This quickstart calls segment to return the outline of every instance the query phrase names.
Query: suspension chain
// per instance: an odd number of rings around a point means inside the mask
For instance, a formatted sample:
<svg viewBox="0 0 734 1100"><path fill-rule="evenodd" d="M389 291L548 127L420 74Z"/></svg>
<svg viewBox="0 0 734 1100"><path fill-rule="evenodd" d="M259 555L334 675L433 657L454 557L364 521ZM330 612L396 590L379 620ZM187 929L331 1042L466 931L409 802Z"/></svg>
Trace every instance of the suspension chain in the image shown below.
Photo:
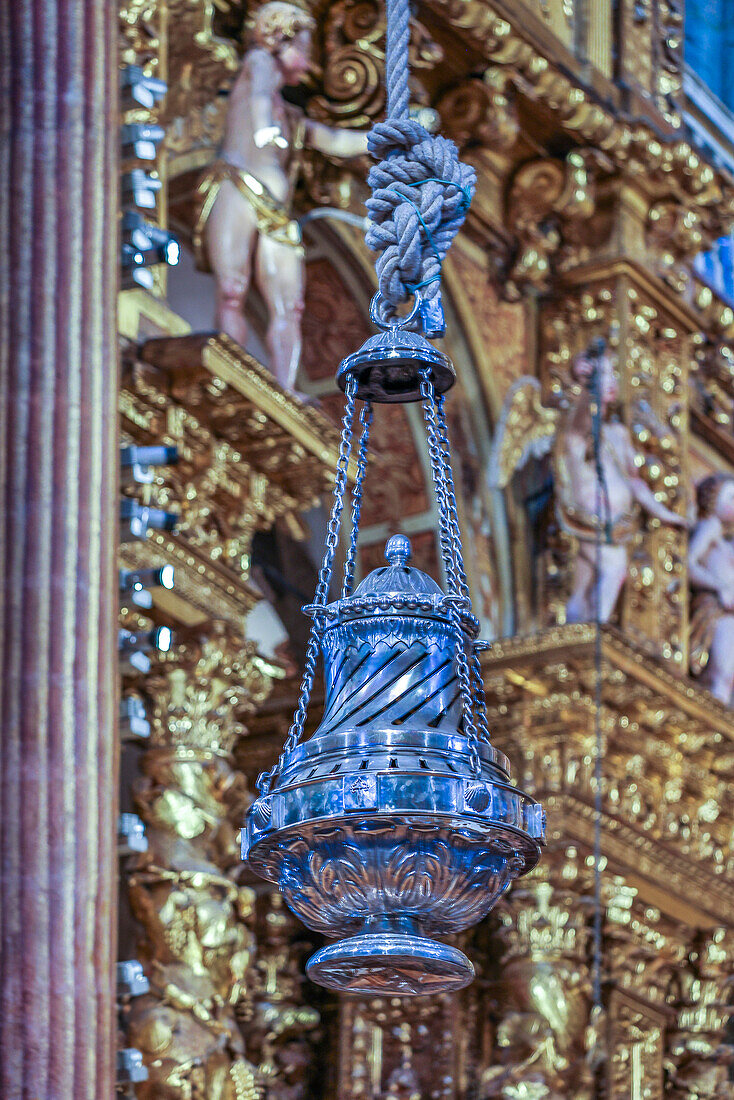
<svg viewBox="0 0 734 1100"><path fill-rule="evenodd" d="M463 550L448 436L444 398L442 394L437 401L437 419L440 445L443 458L443 465L448 505L449 523L452 536L454 560L459 579L460 592L471 606L469 586L463 560ZM483 682L478 652L472 643L469 661L475 712L480 738L488 742L491 740L489 731Z"/></svg>
<svg viewBox="0 0 734 1100"><path fill-rule="evenodd" d="M347 379L345 408L342 424L339 455L336 467L333 504L327 531L326 544L314 600L315 605L325 606L328 601L334 558L338 544L347 483L348 467L352 449L357 382L353 374ZM270 771L261 773L256 784L259 794L269 793L274 778L282 769L285 758L295 749L302 737L315 675L319 651L319 617L317 612L313 617L307 645L304 669L297 708L282 752L277 763Z"/></svg>
<svg viewBox="0 0 734 1100"><path fill-rule="evenodd" d="M421 369L420 389L427 436L429 455L439 511L439 533L442 561L446 578L448 594L461 597L459 577L455 565L449 521L449 512L446 485L443 469L443 459L436 413L436 398L429 367Z"/></svg>
<svg viewBox="0 0 734 1100"><path fill-rule="evenodd" d="M351 594L353 588L362 499L363 489L366 472L369 437L373 416L372 404L368 401L363 406L360 413L360 423L362 428L358 451L358 468L352 496L352 523L349 547L345 564L344 575L341 596L343 600Z"/></svg>
<svg viewBox="0 0 734 1100"><path fill-rule="evenodd" d="M439 530L442 557L450 595L459 596L462 603L464 595L461 590L461 574L457 565L451 521L450 491L440 428L435 393L430 374L430 368L421 369L421 396L426 426L430 460L440 513ZM463 711L464 729L468 740L472 773L478 777L482 771L478 748L478 734L474 717L474 707L475 703L469 663L466 651L467 641L458 602L452 601L450 608L450 617L455 643L455 653ZM466 595L468 605L468 585Z"/></svg>

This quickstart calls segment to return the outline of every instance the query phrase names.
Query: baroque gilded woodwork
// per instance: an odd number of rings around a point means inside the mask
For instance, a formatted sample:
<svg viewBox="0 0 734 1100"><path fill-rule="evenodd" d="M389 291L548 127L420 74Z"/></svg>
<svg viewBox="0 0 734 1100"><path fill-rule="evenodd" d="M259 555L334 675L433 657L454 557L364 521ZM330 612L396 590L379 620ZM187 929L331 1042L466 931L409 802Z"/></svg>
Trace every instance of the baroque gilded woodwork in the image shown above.
<svg viewBox="0 0 734 1100"><path fill-rule="evenodd" d="M588 256L592 240L599 246L599 225L593 217L595 210L594 162L600 160L595 151L574 150L562 161L550 158L539 158L524 163L516 172L509 186L507 205L507 225L517 243L515 256L503 282L503 292L510 300L519 298L523 288L531 288L537 292L549 291L552 281L552 262L555 258L561 267L573 257L576 263Z"/></svg>
<svg viewBox="0 0 734 1100"><path fill-rule="evenodd" d="M275 384L268 372L227 338L210 336L158 337L128 348L120 402L123 434L139 444L166 442L178 448L179 462L160 471L148 489L148 503L179 513L176 532L155 531L147 541L125 543L120 554L127 568L155 567L169 562L177 568L177 591L155 596L163 608L191 623L215 616L237 626L261 595L249 580L251 542L255 531L282 520L298 538L304 536L299 514L318 503L323 492L327 491L337 452L337 432L319 411L305 407Z"/></svg>
<svg viewBox="0 0 734 1100"><path fill-rule="evenodd" d="M720 927L697 935L691 944L688 955L673 984L672 1004L676 1012L676 1020L669 1039L666 1063L667 1086L666 1095L675 1100L702 1100L714 1097L729 1100L734 1096L734 1084L731 1073L734 1056L733 1046L721 1044L721 1033L732 1017L731 992L732 956L731 928Z"/></svg>
<svg viewBox="0 0 734 1100"><path fill-rule="evenodd" d="M151 990L133 1002L127 1015L127 1041L141 1051L149 1076L136 1095L199 1100L256 1100L266 1083L271 1097L300 1097L304 1060L302 1036L314 1028L319 1016L284 986L290 963L283 946L292 922L279 921L276 902L265 917L261 954L256 954L257 904L253 890L240 883L239 826L251 798L241 772L233 769L232 750L283 669L259 656L256 646L243 637L244 616L262 597L250 578L251 544L255 531L281 521L302 538L300 515L328 491L336 458L337 433L321 412L305 407L275 384L267 371L226 338L188 336L180 320L145 294L125 295L121 312L125 368L120 403L123 437L138 444L165 442L178 448L179 462L159 469L151 484L136 488L149 503L178 513L176 532L152 531L148 539L124 543L120 558L129 569L175 564L175 589L158 591L149 616L123 607L123 624L144 632L160 621L174 627L172 651L158 656L149 674L126 677L125 690L143 699L152 728L132 786L132 807L145 823L148 847L127 870L130 904L139 929L137 954L145 966Z"/></svg>
<svg viewBox="0 0 734 1100"><path fill-rule="evenodd" d="M478 490L486 470L467 407L477 393L495 425L508 388L522 375L536 373L539 386L522 419L530 432L566 398L571 360L594 336L608 339L621 385L619 414L633 436L643 478L662 503L688 517L693 499L691 448L698 441L711 468L732 470L733 310L691 272L692 258L726 230L734 218L732 180L681 131L681 8L671 0L622 1L613 25L611 5L561 0L426 0L413 27L414 100L437 108L442 126L479 170L479 190L465 231L446 263L445 280L465 342L456 363L478 380L471 397L454 394L446 407L461 465L459 510L471 551L473 595L486 595L486 620L499 623L498 604L515 602L497 630L547 625L540 635L497 640L484 665L494 740L514 759L519 780L547 802L554 841L547 863L506 897L498 923L483 925L472 942L478 981L460 997L436 999L416 1009L363 996L324 1006L298 978L302 968L294 923L271 893L256 899L241 885L178 882L192 960L202 899L213 890L226 943L209 954L224 1006L203 985L189 990L182 976L163 1007L190 1028L187 1050L201 1043L215 1075L244 1059L278 1100L327 1096L332 1082L317 1067L338 1060L338 1100L596 1097L705 1100L731 1095L731 1050L721 1043L730 997L732 885L733 716L688 677L687 533L648 521L635 538L630 573L615 625L603 631L603 1016L591 1016L595 639L590 625L564 625L574 537L550 530L535 563L524 510L537 485ZM167 328L133 333L121 406L126 439L177 443L184 460L155 481L150 498L181 512L179 533L125 546L125 565L176 561L179 593L156 595L156 614L187 622L216 648L212 617L236 632L258 594L249 578L249 545L254 530L282 519L299 532L299 514L328 490L342 401L327 384L340 357L362 341L363 315L343 267L364 271L364 254L348 236L335 234L309 264L303 381L324 403L320 414L282 395L253 360L224 339L186 336L153 343ZM224 699L199 671L191 684L163 662L175 685L162 689L138 798L159 863L204 844L222 879L233 883L232 818L214 828L231 762L210 762L198 837L172 837L166 824L188 784L157 752L171 752L164 710L177 691L211 736L252 728L236 749L237 768L252 774L276 758L298 690L292 680L278 680L278 698L255 713L236 692ZM178 0L169 7L167 128L168 171L180 179L209 161L220 136L227 89L238 64L248 4ZM318 22L318 64L302 100L311 116L348 128L364 128L383 111L384 22L373 0L308 3ZM367 478L362 570L379 563L384 524L398 521L410 530L417 561L436 577L439 569L421 464L408 415L397 407L375 424L377 460ZM304 201L354 208L363 191L363 164L346 170L315 158L304 165ZM128 50L155 66L159 4L128 4ZM157 923L156 905L169 912L172 882L141 877L140 904L167 966L180 966ZM278 672L245 644L237 673L261 683ZM509 515L513 577L497 563L498 512ZM192 725L173 707L182 746ZM220 961L234 948L245 975ZM154 1013L169 994L154 980ZM199 1019L182 994L204 1006Z"/></svg>
<svg viewBox="0 0 734 1100"><path fill-rule="evenodd" d="M702 331L696 335L693 359L691 363L692 384L690 397L692 426L699 436L707 440L730 462L734 461L731 427L734 413L734 365L732 361L732 340L734 336L734 309L700 281L694 280L694 302L702 320Z"/></svg>
<svg viewBox="0 0 734 1100"><path fill-rule="evenodd" d="M622 48L621 65L623 74L640 93L650 99L666 123L673 129L681 125L681 97L683 73L683 3L678 0L625 0L620 6L619 40Z"/></svg>
<svg viewBox="0 0 734 1100"><path fill-rule="evenodd" d="M313 96L309 103L309 114L322 121L362 129L383 113L385 102L383 73L386 29L384 10L377 0L337 0L328 7L323 22L323 39L321 84L323 91ZM411 38L409 54L411 71L430 69L443 59L443 49L414 16L411 23ZM416 80L413 87L413 99L418 104L426 104L427 95L425 91Z"/></svg>
<svg viewBox="0 0 734 1100"><path fill-rule="evenodd" d="M240 1018L249 1054L255 1061L269 1100L305 1100L313 1077L316 1044L321 1037L319 1012L305 1001L303 989L305 982L302 972L303 951L295 950L296 921L286 906L279 891L267 890L257 908L256 930L258 946L253 982L253 995L250 1003L241 1003Z"/></svg>
<svg viewBox="0 0 734 1100"><path fill-rule="evenodd" d="M549 849L541 867L506 898L500 908L497 936L501 949L498 980L489 988L489 1006L497 1018L495 1040L498 1059L481 1072L478 1095L483 1099L511 1100L524 1094L538 1100L561 1100L572 1093L579 1100L591 1100L595 1094L594 1084L600 1053L596 1032L590 1026L589 917L592 904L588 867L576 847Z"/></svg>
<svg viewBox="0 0 734 1100"><path fill-rule="evenodd" d="M734 765L732 712L672 668L646 654L611 627L603 627L602 723L604 735L604 844L610 867L617 868L635 851L634 869L626 868L628 884L661 910L664 898L670 915L700 928L725 923L734 899L732 888L731 802L726 793ZM490 723L499 746L512 754L512 741L531 743L522 780L549 808L549 823L580 844L589 844L592 832L593 716L595 683L593 627L582 624L555 628L532 638L496 641L485 663L485 679L490 709Z"/></svg>
<svg viewBox="0 0 734 1100"><path fill-rule="evenodd" d="M134 784L135 807L146 826L148 847L131 868L128 881L132 909L143 931L138 953L148 972L151 991L134 1002L129 1015L129 1038L143 1054L149 1077L136 1094L142 1099L157 1097L185 1100L197 1096L225 1100L258 1100L255 1068L244 1058L244 1042L236 1022L235 1009L248 994L255 939L248 923L254 912L254 892L238 885L239 864L236 837L238 823L250 799L241 776L231 768L231 748L243 731L242 718L269 689L243 642L224 627L213 627L209 636L191 635L167 655L162 654L140 688L151 701L152 741L142 757L140 778Z"/></svg>
<svg viewBox="0 0 734 1100"><path fill-rule="evenodd" d="M426 1096L434 1100L454 1100L459 1094L460 1060L457 1056L457 1014L459 1001L456 995L443 994L429 998L415 998L407 1001L400 998L362 997L342 998L339 1008L340 1037L338 1095L354 1100L421 1100Z"/></svg>
<svg viewBox="0 0 734 1100"><path fill-rule="evenodd" d="M498 66L489 66L481 78L468 77L442 92L436 104L441 120L441 131L463 148L470 144L477 144L506 152L513 147L518 137L520 127L514 90L507 72Z"/></svg>

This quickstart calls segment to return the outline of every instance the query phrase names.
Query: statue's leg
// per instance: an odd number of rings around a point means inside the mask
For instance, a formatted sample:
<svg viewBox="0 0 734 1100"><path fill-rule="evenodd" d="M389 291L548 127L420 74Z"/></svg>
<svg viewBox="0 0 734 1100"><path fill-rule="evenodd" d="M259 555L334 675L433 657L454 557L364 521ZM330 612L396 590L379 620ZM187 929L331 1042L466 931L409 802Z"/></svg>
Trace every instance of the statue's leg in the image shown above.
<svg viewBox="0 0 734 1100"><path fill-rule="evenodd" d="M258 287L266 302L269 312L269 324L267 340L271 358L271 370L280 384L288 390L294 391L301 349L301 323L304 306L304 261L300 250L274 240L262 233L258 242L255 273Z"/></svg>
<svg viewBox="0 0 734 1100"><path fill-rule="evenodd" d="M582 546L576 557L574 567L573 588L566 607L566 620L571 623L589 621L593 616L593 610L590 597L594 574L594 568L585 555Z"/></svg>
<svg viewBox="0 0 734 1100"><path fill-rule="evenodd" d="M725 704L730 705L734 683L734 615L726 615L720 619L716 625L711 647L709 661L706 671L705 682L711 692Z"/></svg>
<svg viewBox="0 0 734 1100"><path fill-rule="evenodd" d="M626 545L618 546L603 545L601 549L600 617L602 622L608 622L615 608L621 591L627 578L629 569L629 553Z"/></svg>
<svg viewBox="0 0 734 1100"><path fill-rule="evenodd" d="M253 252L257 237L257 224L254 210L232 182L224 180L206 224L206 244L210 265L215 276L217 287L217 323L221 331L245 348L247 337L247 326L244 315L244 306L251 277Z"/></svg>
<svg viewBox="0 0 734 1100"><path fill-rule="evenodd" d="M597 564L597 550L594 543L583 541L580 545L575 564L573 589L567 605L567 622L593 621L595 615L595 583ZM601 582L599 588L599 614L601 622L607 622L612 614L628 574L628 551L626 546L616 546L602 545L600 554L601 568Z"/></svg>

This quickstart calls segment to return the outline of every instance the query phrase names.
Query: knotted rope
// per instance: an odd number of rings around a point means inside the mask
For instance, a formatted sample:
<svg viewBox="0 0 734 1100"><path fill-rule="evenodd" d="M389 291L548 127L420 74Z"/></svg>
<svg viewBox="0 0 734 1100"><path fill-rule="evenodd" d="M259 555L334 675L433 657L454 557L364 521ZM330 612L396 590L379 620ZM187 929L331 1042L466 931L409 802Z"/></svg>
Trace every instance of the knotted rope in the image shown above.
<svg viewBox="0 0 734 1100"><path fill-rule="evenodd" d="M441 136L433 136L409 116L408 53L410 38L410 0L387 0L387 42L386 53L387 119L373 128L368 139L369 152L380 162L371 169L367 180L373 195L366 202L370 222L365 236L368 247L379 253L376 263L380 301L378 311L384 321L390 321L399 305L420 291L422 325L426 335L441 335L444 328L440 292L441 266L452 241L463 223L474 192L476 177L474 169L460 161L455 143Z"/></svg>

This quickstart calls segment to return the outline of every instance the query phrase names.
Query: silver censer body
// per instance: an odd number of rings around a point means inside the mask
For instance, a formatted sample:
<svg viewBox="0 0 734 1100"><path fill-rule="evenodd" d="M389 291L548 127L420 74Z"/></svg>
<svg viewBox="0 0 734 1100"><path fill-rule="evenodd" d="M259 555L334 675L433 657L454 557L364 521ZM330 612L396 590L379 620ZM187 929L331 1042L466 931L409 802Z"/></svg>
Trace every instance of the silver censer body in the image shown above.
<svg viewBox="0 0 734 1100"><path fill-rule="evenodd" d="M414 392L423 396L442 528L445 567L455 582L446 593L425 573L409 565L410 543L404 535L393 536L386 546L386 565L371 572L352 594L345 579L341 600L319 601L304 610L313 617L313 635L323 655L326 691L322 723L308 742L290 743L247 815L242 853L255 871L279 887L289 907L313 930L339 939L311 957L306 970L312 980L340 992L415 995L455 990L471 982L474 972L469 959L456 946L431 937L457 934L484 918L512 881L538 863L546 823L541 805L509 783L509 763L474 719L484 703L476 654L478 625L471 612L463 567L441 403L432 385L431 368L424 354L416 359ZM380 396L371 395L362 359L359 378L346 374L347 417L356 397L385 401L385 363L378 371ZM410 389L401 370L400 394Z"/></svg>

